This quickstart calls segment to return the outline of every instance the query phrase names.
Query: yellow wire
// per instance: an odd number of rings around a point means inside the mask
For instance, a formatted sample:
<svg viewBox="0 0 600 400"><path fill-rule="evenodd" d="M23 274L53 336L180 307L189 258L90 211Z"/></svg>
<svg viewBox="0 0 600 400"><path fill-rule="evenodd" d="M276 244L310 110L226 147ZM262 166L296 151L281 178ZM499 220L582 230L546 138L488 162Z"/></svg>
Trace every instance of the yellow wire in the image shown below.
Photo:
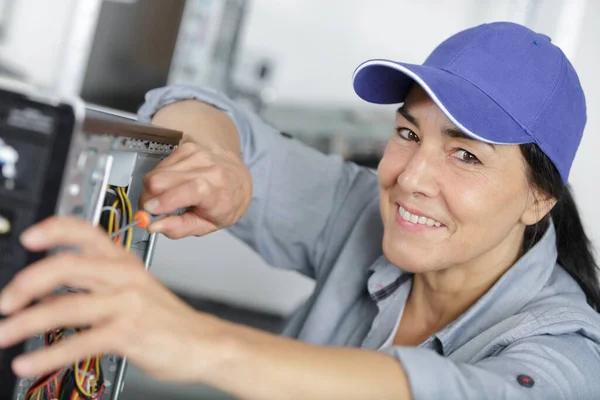
<svg viewBox="0 0 600 400"><path fill-rule="evenodd" d="M112 205L112 209L110 212L108 226L108 234L112 234L114 231L114 226L115 214L114 210L115 210L119 202L118 198Z"/></svg>
<svg viewBox="0 0 600 400"><path fill-rule="evenodd" d="M125 190L123 187L119 187L118 190L119 194L124 202L125 207L127 214L127 224L132 224L133 220L132 204ZM133 233L133 227L130 227L128 231L126 246L125 246L127 251L130 251L132 243Z"/></svg>
<svg viewBox="0 0 600 400"><path fill-rule="evenodd" d="M99 376L100 366L100 361L103 356L103 354L100 354L96 359L96 376Z"/></svg>
<svg viewBox="0 0 600 400"><path fill-rule="evenodd" d="M130 200L124 190L123 191L128 209L128 224L134 223L133 222L133 208ZM130 251L132 245L133 235L133 227L129 227L129 234L126 246L127 251Z"/></svg>
<svg viewBox="0 0 600 400"><path fill-rule="evenodd" d="M103 355L104 354L99 354L95 359L95 369L96 371L93 379L90 379L90 383L92 384L94 388L94 392L97 392L98 390L97 386L97 382L100 376L100 360L102 359Z"/></svg>
<svg viewBox="0 0 600 400"><path fill-rule="evenodd" d="M38 388L36 400L40 400L41 399L41 395L42 389L40 388L39 390Z"/></svg>
<svg viewBox="0 0 600 400"><path fill-rule="evenodd" d="M79 362L75 362L75 380L77 387L81 393L87 397L92 397L95 395L91 393L90 393L83 389L82 385L85 380L85 374L80 382L79 379ZM89 357L88 357L83 371L88 372L89 367L91 362L91 358Z"/></svg>

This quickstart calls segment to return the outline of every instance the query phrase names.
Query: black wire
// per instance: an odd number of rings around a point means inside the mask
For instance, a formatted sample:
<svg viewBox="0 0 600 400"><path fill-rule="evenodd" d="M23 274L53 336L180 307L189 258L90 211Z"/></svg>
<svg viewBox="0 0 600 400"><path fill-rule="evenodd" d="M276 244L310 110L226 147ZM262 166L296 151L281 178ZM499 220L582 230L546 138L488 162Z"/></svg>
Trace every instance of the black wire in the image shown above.
<svg viewBox="0 0 600 400"><path fill-rule="evenodd" d="M73 371L72 369L68 369L64 375L62 381L61 385L61 389L59 397L59 400L69 400L73 392L74 388L75 387L70 387L76 383L71 379L73 375Z"/></svg>
<svg viewBox="0 0 600 400"><path fill-rule="evenodd" d="M107 191L105 197L103 207L112 207L112 204L117 200L118 202L116 208L123 216L123 205L115 187L111 186L110 185L110 189L116 193L114 194ZM106 230L108 230L108 227L111 216L111 212L102 212L100 220L100 225Z"/></svg>

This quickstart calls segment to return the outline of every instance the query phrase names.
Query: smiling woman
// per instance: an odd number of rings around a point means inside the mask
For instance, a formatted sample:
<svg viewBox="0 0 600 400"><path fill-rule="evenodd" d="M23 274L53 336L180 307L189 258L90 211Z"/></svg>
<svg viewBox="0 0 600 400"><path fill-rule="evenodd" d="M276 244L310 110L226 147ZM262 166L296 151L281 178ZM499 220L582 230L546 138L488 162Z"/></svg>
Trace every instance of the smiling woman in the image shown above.
<svg viewBox="0 0 600 400"><path fill-rule="evenodd" d="M212 90L174 85L150 91L139 113L142 120L186 132L182 145L146 176L142 203L151 214L168 214L183 208L188 212L163 218L148 228L172 238L206 234L226 227L274 266L293 269L317 280L315 293L290 320L281 337L227 322L190 309L142 270L140 263L82 221L58 219L46 221L23 234L23 245L34 251L60 246L77 246L81 252L50 257L24 270L0 295L0 311L10 316L0 323L0 345L4 347L54 326L86 326L92 329L53 348L18 358L13 367L21 375L39 374L96 352L118 353L158 379L204 383L245 399L552 399L600 399L600 323L597 266L566 182L586 123L585 99L577 75L564 54L547 37L512 23L491 23L462 31L441 43L421 66L386 60L370 60L359 66L354 75L354 91L367 102L400 104L394 129L377 172L323 154L281 134L244 108ZM85 293L44 301L31 308L24 307L36 297L62 285L87 289Z"/></svg>
<svg viewBox="0 0 600 400"><path fill-rule="evenodd" d="M436 292L456 292L459 287L464 294L472 286L483 292L521 256L521 245L525 226L533 224L547 213L554 201L536 201L526 176L526 164L517 145L493 145L470 138L458 130L420 86L414 85L397 115L397 133L389 142L378 170L384 227L383 249L389 260L406 271L423 273L443 270L444 281L449 287L435 287ZM440 226L423 223L428 220L438 222ZM435 279L432 275L416 275L416 281L425 276Z"/></svg>

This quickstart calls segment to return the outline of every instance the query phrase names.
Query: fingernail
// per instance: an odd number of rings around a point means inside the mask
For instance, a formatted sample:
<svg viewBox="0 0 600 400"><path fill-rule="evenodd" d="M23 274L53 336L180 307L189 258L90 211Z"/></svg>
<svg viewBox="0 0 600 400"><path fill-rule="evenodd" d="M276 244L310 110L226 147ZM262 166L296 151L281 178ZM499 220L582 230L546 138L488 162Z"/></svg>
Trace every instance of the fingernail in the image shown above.
<svg viewBox="0 0 600 400"><path fill-rule="evenodd" d="M157 209L159 205L159 201L157 199L153 199L148 201L144 204L144 209L149 212L152 213L154 213L156 209Z"/></svg>
<svg viewBox="0 0 600 400"><path fill-rule="evenodd" d="M151 224L148 229L148 232L153 233L161 232L164 227L164 223L158 222L154 222L156 223Z"/></svg>
<svg viewBox="0 0 600 400"><path fill-rule="evenodd" d="M37 228L30 228L26 230L20 235L20 240L23 245L28 246L34 245L41 240L42 236Z"/></svg>

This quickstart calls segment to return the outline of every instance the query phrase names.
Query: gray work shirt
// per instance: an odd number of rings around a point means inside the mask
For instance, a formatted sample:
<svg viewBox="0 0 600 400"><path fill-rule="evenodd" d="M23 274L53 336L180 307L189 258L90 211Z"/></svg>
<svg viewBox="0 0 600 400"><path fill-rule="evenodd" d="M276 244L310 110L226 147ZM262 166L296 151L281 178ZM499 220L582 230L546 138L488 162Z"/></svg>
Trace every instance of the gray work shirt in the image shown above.
<svg viewBox="0 0 600 400"><path fill-rule="evenodd" d="M316 280L316 287L313 294L287 325L284 335L312 344L360 347L386 353L399 360L408 377L414 399L600 399L600 315L587 304L584 293L572 278L557 262L554 227L550 226L543 238L497 281L493 287L459 318L416 347L394 346L387 340L394 332L412 283L411 275L388 262L382 252L383 228L379 210L378 183L373 171L343 161L339 156L323 154L281 133L253 114L212 90L180 86L171 86L150 91L138 115L145 122L162 106L179 100L194 98L211 104L227 113L234 120L241 138L243 159L251 171L254 189L251 205L243 218L229 230L259 253L270 265L296 270Z"/></svg>

